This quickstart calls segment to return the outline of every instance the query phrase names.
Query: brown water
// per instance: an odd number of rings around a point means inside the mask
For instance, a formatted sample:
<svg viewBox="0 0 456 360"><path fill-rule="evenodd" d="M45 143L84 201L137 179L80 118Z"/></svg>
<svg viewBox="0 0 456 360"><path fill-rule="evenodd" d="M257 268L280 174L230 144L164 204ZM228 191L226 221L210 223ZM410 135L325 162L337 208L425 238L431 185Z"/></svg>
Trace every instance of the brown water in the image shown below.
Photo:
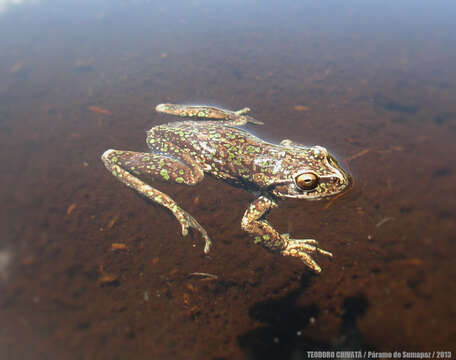
<svg viewBox="0 0 456 360"><path fill-rule="evenodd" d="M280 3L202 0L190 2L99 1L66 3L54 1L6 6L0 15L0 224L0 359L305 359L308 350L455 351L456 338L456 240L456 42L454 22L456 6L449 2L332 2L308 5L289 0ZM253 195L208 177L196 187L156 184L199 220L215 242L210 254L204 255L198 233L182 238L177 222L168 212L142 199L107 173L99 157L108 148L145 151L145 130L174 119L154 113L155 106L161 102L213 104L231 109L252 107L252 115L266 125L250 128L258 135L275 143L287 137L299 143L324 145L346 162L356 182L352 192L333 202L284 201L268 218L280 231L319 239L322 247L334 253L334 259L316 257L324 272L314 276L300 261L273 254L256 245L240 227L240 220ZM217 279L189 275L197 271L217 275ZM126 250L111 251L115 243L125 244Z"/></svg>

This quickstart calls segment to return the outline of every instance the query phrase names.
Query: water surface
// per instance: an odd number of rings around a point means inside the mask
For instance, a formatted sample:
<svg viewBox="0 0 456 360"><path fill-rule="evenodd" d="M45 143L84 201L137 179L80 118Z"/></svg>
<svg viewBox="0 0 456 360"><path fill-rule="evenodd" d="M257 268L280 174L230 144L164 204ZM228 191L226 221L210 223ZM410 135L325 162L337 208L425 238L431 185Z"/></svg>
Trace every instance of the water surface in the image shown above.
<svg viewBox="0 0 456 360"><path fill-rule="evenodd" d="M307 350L432 351L453 349L456 342L455 224L456 206L456 40L454 36L455 6L450 2L394 1L370 2L347 1L304 4L289 0L280 3L252 1L47 1L0 4L0 202L0 320L0 356L6 359L244 359L305 359ZM267 252L240 229L240 220L253 195L208 177L196 187L154 183L199 220L215 242L208 256L197 233L183 239L176 221L166 210L147 202L113 178L99 159L106 148L146 151L145 130L174 119L154 113L155 106L162 102L215 104L229 109L252 108L252 115L266 124L248 129L274 143L286 138L305 144L325 146L343 160L356 181L351 193L333 202L284 201L268 218L279 230L303 238L315 237L335 258L316 257L324 271L316 277L299 261ZM216 279L188 275L197 271L217 275ZM111 251L112 244L126 244L127 250Z"/></svg>

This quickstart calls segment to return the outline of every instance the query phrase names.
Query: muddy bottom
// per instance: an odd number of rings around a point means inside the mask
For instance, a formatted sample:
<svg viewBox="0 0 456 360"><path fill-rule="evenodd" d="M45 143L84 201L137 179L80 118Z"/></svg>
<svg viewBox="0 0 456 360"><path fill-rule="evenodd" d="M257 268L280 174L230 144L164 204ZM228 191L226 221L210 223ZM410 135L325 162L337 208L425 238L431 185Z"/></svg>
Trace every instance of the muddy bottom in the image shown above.
<svg viewBox="0 0 456 360"><path fill-rule="evenodd" d="M0 229L0 359L307 359L309 351L454 351L456 342L455 194L456 168L456 90L454 41L442 35L447 23L411 38L394 26L392 30L371 13L351 5L339 9L346 17L361 10L375 20L359 20L364 31L342 31L350 20L333 23L333 18L314 8L299 21L306 8L290 4L284 10L291 22L282 29L274 27L274 8L242 10L238 3L221 10L204 3L176 9L165 6L150 20L142 11L151 11L151 5L90 8L88 19L76 17L75 23L64 24L51 14L51 25L41 27L45 14L38 4L31 18L16 12L24 33L0 41L0 164ZM264 126L247 126L254 134L274 143L287 138L303 144L327 146L354 177L354 187L343 197L326 201L285 200L267 216L280 233L290 233L297 238L314 238L335 257L314 256L324 271L316 276L299 260L272 253L257 245L240 227L241 218L255 195L208 176L194 187L149 181L153 185L171 196L205 227L215 244L207 255L198 232L182 237L179 224L168 211L144 199L119 182L104 167L99 157L108 148L146 152L145 130L175 119L154 113L155 106L161 102L213 104L235 110L248 106ZM1 30L12 29L13 15L6 13ZM208 20L203 24L194 22L195 11ZM412 21L403 25L410 31L422 28ZM257 29L251 23L257 10L259 19ZM165 27L175 15L175 29Z"/></svg>

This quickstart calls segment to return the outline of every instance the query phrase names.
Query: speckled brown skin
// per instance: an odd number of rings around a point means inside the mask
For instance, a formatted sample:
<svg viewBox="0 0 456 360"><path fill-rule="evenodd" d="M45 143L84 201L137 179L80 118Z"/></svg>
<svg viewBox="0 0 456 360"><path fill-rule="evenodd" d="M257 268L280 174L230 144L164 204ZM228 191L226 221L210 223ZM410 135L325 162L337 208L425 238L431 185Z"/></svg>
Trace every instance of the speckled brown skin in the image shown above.
<svg viewBox="0 0 456 360"><path fill-rule="evenodd" d="M169 209L175 216L182 226L182 234L186 235L190 226L201 233L206 243L205 252L209 251L211 243L207 233L193 217L178 206L173 199L139 179L136 175L147 174L157 179L189 185L195 185L203 179L205 173L262 194L247 209L241 223L242 228L254 236L255 242L282 254L301 258L306 265L318 273L322 270L309 255L317 252L331 257L332 254L319 248L316 241L312 239L291 239L288 234L280 234L265 220L265 216L271 208L277 206L277 201L282 198L300 198L310 200L315 200L334 195L346 190L350 184L350 179L324 147L319 146L305 147L288 140L282 141L280 145L268 143L237 127L249 122L257 124L262 123L244 114L250 109L246 108L236 112L207 106L191 106L167 104L157 105L156 111L184 117L219 119L215 121L186 121L170 123L154 127L148 131L146 141L152 153L141 153L128 151L108 150L101 156L105 165L119 180L153 201ZM310 187L305 187L297 178L303 174L311 174L314 181Z"/></svg>

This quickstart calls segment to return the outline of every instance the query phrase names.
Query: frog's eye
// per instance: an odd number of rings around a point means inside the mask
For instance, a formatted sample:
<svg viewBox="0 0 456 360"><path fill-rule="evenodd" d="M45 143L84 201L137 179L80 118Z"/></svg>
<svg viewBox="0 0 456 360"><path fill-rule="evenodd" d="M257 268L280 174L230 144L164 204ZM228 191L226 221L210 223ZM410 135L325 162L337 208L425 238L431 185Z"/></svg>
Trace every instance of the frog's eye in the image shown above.
<svg viewBox="0 0 456 360"><path fill-rule="evenodd" d="M305 190L311 190L315 188L318 184L318 178L316 174L308 172L310 173L303 173L299 175L295 178L296 183L300 189Z"/></svg>

